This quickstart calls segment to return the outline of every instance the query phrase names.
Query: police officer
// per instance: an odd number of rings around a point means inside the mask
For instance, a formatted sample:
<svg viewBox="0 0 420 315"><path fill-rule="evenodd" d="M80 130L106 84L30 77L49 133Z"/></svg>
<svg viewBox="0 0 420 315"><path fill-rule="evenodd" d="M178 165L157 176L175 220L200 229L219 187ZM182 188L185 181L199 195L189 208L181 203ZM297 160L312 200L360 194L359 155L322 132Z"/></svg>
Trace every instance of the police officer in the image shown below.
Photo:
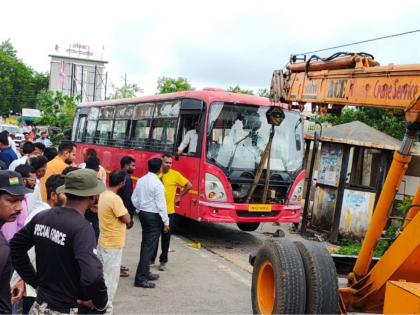
<svg viewBox="0 0 420 315"><path fill-rule="evenodd" d="M107 304L107 290L103 276L102 266L96 254L96 242L94 232L89 222L84 219L84 214L86 210L93 207L98 200L98 195L106 189L103 182L97 179L97 175L95 171L87 169L81 169L68 173L65 177L65 184L57 189L57 193L65 193L67 200L65 207L56 207L39 213L19 232L14 237L10 242L12 261L16 270L25 282L37 289L37 296L34 304L29 314L56 314L60 313L75 314L82 311L105 311ZM30 263L27 252L33 245L35 248L36 258L36 272Z"/></svg>

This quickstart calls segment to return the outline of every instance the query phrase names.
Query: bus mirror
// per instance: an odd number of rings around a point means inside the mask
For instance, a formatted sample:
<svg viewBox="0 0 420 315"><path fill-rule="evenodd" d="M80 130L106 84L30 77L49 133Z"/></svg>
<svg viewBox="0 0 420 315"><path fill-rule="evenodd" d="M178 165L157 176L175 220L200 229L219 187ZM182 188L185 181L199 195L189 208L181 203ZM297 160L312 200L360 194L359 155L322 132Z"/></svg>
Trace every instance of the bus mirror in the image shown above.
<svg viewBox="0 0 420 315"><path fill-rule="evenodd" d="M278 106L273 106L267 111L266 115L268 123L275 126L279 126L285 118L285 116L284 112L282 108Z"/></svg>

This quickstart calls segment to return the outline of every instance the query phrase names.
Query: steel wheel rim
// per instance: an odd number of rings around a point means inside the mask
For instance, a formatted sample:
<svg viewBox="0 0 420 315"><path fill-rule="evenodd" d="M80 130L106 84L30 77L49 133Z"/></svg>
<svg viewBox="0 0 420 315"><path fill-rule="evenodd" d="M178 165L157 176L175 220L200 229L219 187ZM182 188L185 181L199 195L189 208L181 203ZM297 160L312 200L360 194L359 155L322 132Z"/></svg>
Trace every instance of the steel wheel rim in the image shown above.
<svg viewBox="0 0 420 315"><path fill-rule="evenodd" d="M272 265L269 261L265 261L259 270L257 288L257 294L258 306L261 314L271 314L273 313L275 298L275 278L273 269Z"/></svg>

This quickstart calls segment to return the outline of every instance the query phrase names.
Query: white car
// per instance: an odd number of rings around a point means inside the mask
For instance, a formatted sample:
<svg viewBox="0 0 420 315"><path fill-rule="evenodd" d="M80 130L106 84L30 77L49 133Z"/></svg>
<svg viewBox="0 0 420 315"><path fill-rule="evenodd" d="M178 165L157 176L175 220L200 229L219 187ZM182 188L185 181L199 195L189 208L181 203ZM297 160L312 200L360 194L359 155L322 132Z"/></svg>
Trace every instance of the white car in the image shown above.
<svg viewBox="0 0 420 315"><path fill-rule="evenodd" d="M23 133L22 128L19 127L15 125L9 124L0 124L0 132L6 130L10 133L8 134L13 134L15 135L15 139L14 140L17 147L18 147L20 142L24 140L24 136Z"/></svg>

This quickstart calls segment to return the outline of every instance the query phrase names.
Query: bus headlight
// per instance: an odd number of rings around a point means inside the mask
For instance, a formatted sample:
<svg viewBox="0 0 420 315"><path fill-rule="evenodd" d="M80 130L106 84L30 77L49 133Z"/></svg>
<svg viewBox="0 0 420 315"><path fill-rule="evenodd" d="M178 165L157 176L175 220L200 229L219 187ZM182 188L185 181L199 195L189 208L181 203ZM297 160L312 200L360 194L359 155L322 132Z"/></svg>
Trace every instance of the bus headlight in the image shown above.
<svg viewBox="0 0 420 315"><path fill-rule="evenodd" d="M225 190L222 183L221 182L217 177L211 174L207 173L206 172L205 179L205 190L207 199L213 201L227 201L227 198Z"/></svg>
<svg viewBox="0 0 420 315"><path fill-rule="evenodd" d="M302 202L303 190L304 180L302 180L296 185L294 189L291 193L290 195L289 204L299 204Z"/></svg>

